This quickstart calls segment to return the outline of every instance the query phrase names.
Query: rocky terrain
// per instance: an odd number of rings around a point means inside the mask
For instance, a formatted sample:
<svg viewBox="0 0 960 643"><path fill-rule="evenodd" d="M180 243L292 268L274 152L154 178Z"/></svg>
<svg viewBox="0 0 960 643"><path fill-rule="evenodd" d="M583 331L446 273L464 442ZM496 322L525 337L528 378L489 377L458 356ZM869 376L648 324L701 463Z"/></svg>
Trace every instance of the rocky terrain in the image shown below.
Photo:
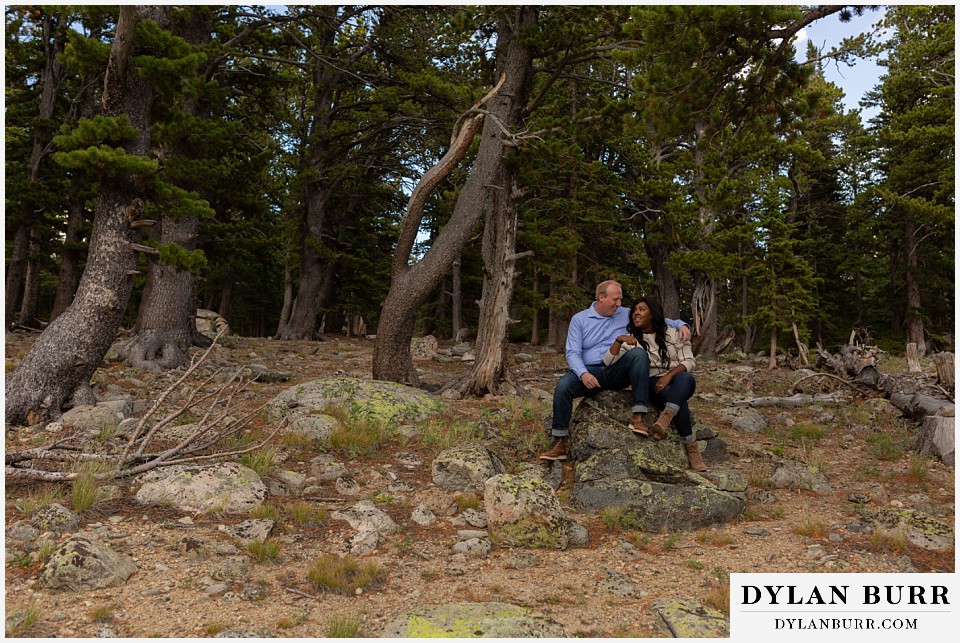
<svg viewBox="0 0 960 643"><path fill-rule="evenodd" d="M310 637L406 635L620 637L725 636L726 576L735 572L954 572L954 470L905 449L916 427L887 402L825 378L808 378L804 392L819 397L796 406L750 406L750 400L786 396L791 385L812 372L766 368L766 357L745 355L698 363L698 391L692 402L712 474L722 471L740 513L709 524L687 519L667 523L643 507L584 510L578 503L573 464L540 466L535 455L548 445L550 390L565 368L563 355L538 347L511 345L510 364L528 395L459 400L429 393L469 369L469 346L419 341L416 355L425 391L402 391L370 384L372 340L331 335L325 342L289 342L229 337L213 350L199 377L173 387L163 410L177 409L216 367L259 376L229 403L234 417L261 408L228 448L241 448L273 434L268 446L220 464L207 462L96 485L89 504L69 484L6 482L5 598L7 635L45 637ZM109 355L93 380L99 406L75 410L42 430L6 427L5 452L35 447L69 435L88 452L119 452L139 419L182 373L152 373L125 367ZM518 497L528 496L556 520L520 534L509 513ZM354 561L369 573L366 581L341 587L315 580L332 559ZM13 369L36 335L7 333L6 370ZM204 418L193 411L172 422L160 444L173 444ZM880 369L903 369L891 360ZM720 486L716 474L704 485Z"/></svg>

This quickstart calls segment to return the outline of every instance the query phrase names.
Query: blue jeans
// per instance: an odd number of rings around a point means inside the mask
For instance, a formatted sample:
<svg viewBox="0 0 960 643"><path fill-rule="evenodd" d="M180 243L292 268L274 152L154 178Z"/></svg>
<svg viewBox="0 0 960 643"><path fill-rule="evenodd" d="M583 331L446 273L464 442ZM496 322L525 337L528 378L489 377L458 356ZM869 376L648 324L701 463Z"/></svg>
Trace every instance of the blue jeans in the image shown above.
<svg viewBox="0 0 960 643"><path fill-rule="evenodd" d="M588 389L576 374L571 371L562 376L555 387L553 399L553 419L551 432L554 437L568 437L574 399L587 396L592 396L604 390L622 390L628 386L632 387L633 413L645 413L648 409L650 388L648 383L649 377L649 361L647 353L641 348L635 348L626 352L610 366L601 365L587 365L588 372L596 377L600 384L600 388Z"/></svg>
<svg viewBox="0 0 960 643"><path fill-rule="evenodd" d="M674 419L679 435L685 438L692 435L692 422L688 402L696 390L696 380L690 372L681 372L675 376L660 394L655 392L655 387L660 378L659 376L649 376L649 391L653 393L662 405L673 404L680 407Z"/></svg>

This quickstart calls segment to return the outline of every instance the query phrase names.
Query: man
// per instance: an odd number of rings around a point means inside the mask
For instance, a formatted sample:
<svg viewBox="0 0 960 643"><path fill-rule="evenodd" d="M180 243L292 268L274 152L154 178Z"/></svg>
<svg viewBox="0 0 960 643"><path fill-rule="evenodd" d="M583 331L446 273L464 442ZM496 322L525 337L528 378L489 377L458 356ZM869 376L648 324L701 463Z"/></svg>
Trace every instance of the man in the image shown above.
<svg viewBox="0 0 960 643"><path fill-rule="evenodd" d="M560 379L554 390L552 434L555 440L551 448L538 457L542 460L567 460L569 427L574 399L595 394L603 390L620 390L631 385L633 396L631 430L645 436L648 432L644 419L649 404L649 360L646 352L640 347L629 351L608 367L603 364L603 356L620 335L625 335L630 313L630 309L622 306L622 287L617 281L609 280L598 284L596 291L597 300L589 308L574 315L569 326L566 343L566 357L570 370ZM690 340L690 330L683 321L666 319L668 324L680 331L681 337Z"/></svg>

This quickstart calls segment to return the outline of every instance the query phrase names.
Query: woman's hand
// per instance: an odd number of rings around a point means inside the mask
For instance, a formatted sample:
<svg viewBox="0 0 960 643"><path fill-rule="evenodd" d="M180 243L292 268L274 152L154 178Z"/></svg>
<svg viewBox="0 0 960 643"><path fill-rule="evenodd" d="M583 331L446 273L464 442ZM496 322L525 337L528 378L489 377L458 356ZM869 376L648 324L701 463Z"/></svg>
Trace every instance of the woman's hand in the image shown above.
<svg viewBox="0 0 960 643"><path fill-rule="evenodd" d="M661 393L670 383L672 379L672 375L668 374L659 378L656 384L655 389L656 393Z"/></svg>
<svg viewBox="0 0 960 643"><path fill-rule="evenodd" d="M617 337L617 341L623 344L631 345L635 345L638 343L637 338L630 334L626 334Z"/></svg>

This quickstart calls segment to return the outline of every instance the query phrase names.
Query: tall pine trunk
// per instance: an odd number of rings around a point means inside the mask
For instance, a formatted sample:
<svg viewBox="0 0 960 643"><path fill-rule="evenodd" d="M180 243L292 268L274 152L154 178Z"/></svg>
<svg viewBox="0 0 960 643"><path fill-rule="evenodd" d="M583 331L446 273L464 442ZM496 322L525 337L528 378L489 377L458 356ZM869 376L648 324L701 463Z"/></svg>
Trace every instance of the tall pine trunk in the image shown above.
<svg viewBox="0 0 960 643"><path fill-rule="evenodd" d="M472 232L494 190L498 190L504 157L502 126L510 129L516 126L528 92L531 57L529 46L514 35L514 30L535 22L537 8L525 6L514 9L516 23L503 19L498 26L497 59L497 76L505 78L499 92L487 108L493 118L485 118L482 126L481 141L473 167L457 200L452 216L427 253L413 267L406 263L417 227L405 225L393 266L391 285L380 316L373 356L373 378L418 385L418 378L413 367L410 346L415 317L420 307L435 289L441 278L459 254Z"/></svg>
<svg viewBox="0 0 960 643"><path fill-rule="evenodd" d="M132 290L137 257L133 244L140 240L139 228L130 226L143 212L142 189L134 176L106 176L100 182L88 261L74 301L68 309L47 327L5 384L6 421L13 424L34 423L60 415L62 406L79 386L87 383L100 364L115 337ZM152 96L149 81L139 74L133 63L134 35L137 22L146 16L164 24L168 7L121 6L115 41L111 48L104 85L103 112L105 116L127 115L130 124L139 134L124 147L128 155L146 156L149 150L150 136L149 118Z"/></svg>
<svg viewBox="0 0 960 643"><path fill-rule="evenodd" d="M918 355L922 356L926 354L926 349L923 320L921 314L921 304L920 285L917 277L918 263L917 252L916 223L908 220L904 225L905 276L906 296L906 343L916 343Z"/></svg>

